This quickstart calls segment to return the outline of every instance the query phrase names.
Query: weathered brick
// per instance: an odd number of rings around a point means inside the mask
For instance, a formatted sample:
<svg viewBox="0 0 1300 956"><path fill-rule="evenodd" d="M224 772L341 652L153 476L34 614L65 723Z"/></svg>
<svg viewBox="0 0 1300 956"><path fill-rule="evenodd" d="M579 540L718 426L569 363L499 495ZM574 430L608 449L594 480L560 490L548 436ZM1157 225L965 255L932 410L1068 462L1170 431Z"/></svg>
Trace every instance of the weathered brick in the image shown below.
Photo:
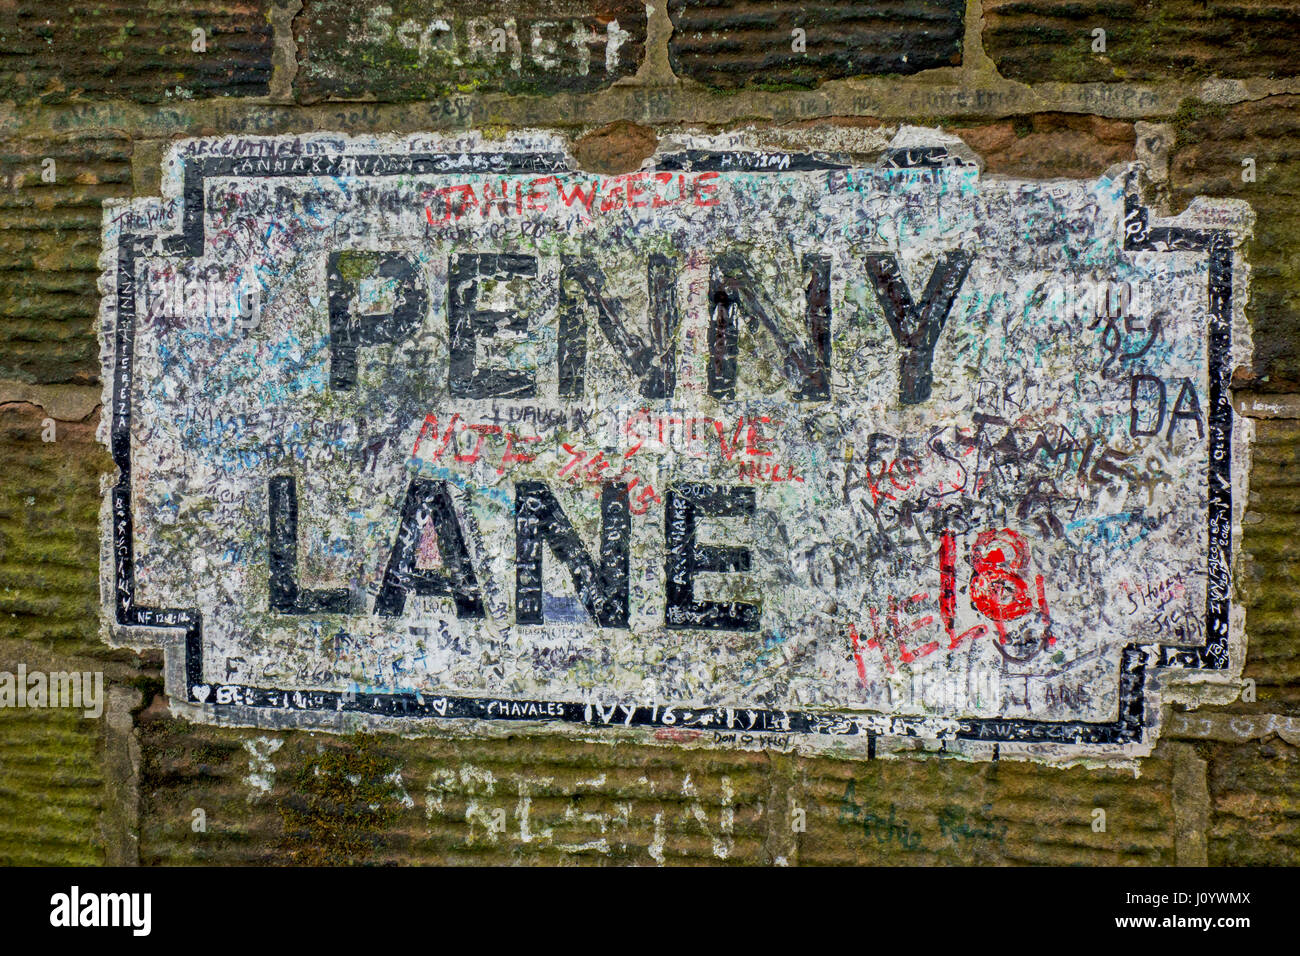
<svg viewBox="0 0 1300 956"><path fill-rule="evenodd" d="M910 74L937 67L960 65L965 3L960 0L883 0L867 3L838 0L812 5L794 2L767 3L732 0L669 0L668 9L674 28L669 47L670 62L675 74L721 88L750 87L814 86L825 80L861 75ZM804 30L806 50L795 53L793 30Z"/></svg>
<svg viewBox="0 0 1300 956"><path fill-rule="evenodd" d="M144 5L130 0L79 1L54 4L30 0L11 0L0 7L0 100L58 102L71 99L122 97L142 102L158 102L173 98L227 95L267 95L271 69L272 35L265 2L257 0L156 0ZM205 30L206 52L194 52L192 29Z"/></svg>
<svg viewBox="0 0 1300 956"><path fill-rule="evenodd" d="M1173 858L1168 762L1157 756L1144 761L1141 779L1130 771L1075 768L1061 769L1017 761L975 764L932 756L927 758L862 762L801 759L800 770L808 813L808 831L800 836L799 863L806 865L913 865L1015 863L1057 864L1169 864ZM1093 831L1094 809L1106 810L1106 832Z"/></svg>
<svg viewBox="0 0 1300 956"><path fill-rule="evenodd" d="M96 865L105 862L99 823L103 800L103 779L99 722L70 709L8 709L0 711L0 865ZM22 659L0 650L0 669L14 674Z"/></svg>
<svg viewBox="0 0 1300 956"><path fill-rule="evenodd" d="M986 173L1031 178L1069 177L1074 178L1097 177L1112 165L1134 159L1135 132L1133 124L1099 117L1053 113L1034 115L952 130L977 152L984 162Z"/></svg>
<svg viewBox="0 0 1300 956"><path fill-rule="evenodd" d="M1294 866L1300 863L1300 749L1276 738L1258 743L1205 745L1209 766L1209 787L1212 811L1207 835L1209 865L1247 865Z"/></svg>
<svg viewBox="0 0 1300 956"><path fill-rule="evenodd" d="M581 168L589 171L610 174L616 174L634 171L655 151L658 139L653 130L624 121L619 121L589 132L574 143L573 152Z"/></svg>
<svg viewBox="0 0 1300 956"><path fill-rule="evenodd" d="M92 382L98 378L98 347L92 330L100 306L97 288L102 200L130 194L130 143L124 137L108 133L67 138L33 136L0 140L0 377L41 383ZM42 175L45 159L54 160L55 183L43 182Z"/></svg>
<svg viewBox="0 0 1300 956"><path fill-rule="evenodd" d="M0 638L31 642L66 653L110 654L99 636L98 566L99 560L98 495L99 474L112 468L107 453L94 440L94 423L55 423L54 442L42 440L44 412L34 406L14 403L0 406L0 461L4 462L4 480L0 484Z"/></svg>
<svg viewBox="0 0 1300 956"><path fill-rule="evenodd" d="M1257 681L1257 707L1273 712L1300 713L1300 649L1294 638L1300 623L1300 608L1295 583L1300 574L1300 511L1291 502L1300 499L1300 422L1290 419L1257 421L1249 503L1243 530L1242 548L1246 556L1238 572L1239 593L1247 610L1246 629L1249 638L1244 676Z"/></svg>
<svg viewBox="0 0 1300 956"><path fill-rule="evenodd" d="M1296 74L1295 37L1300 27L1300 1L1259 2L1202 3L1187 0L985 0L983 44L1004 77L1024 81L1102 82L1207 77L1287 76ZM1092 53L1094 28L1106 30L1105 53Z"/></svg>
<svg viewBox="0 0 1300 956"><path fill-rule="evenodd" d="M324 97L409 100L466 92L550 93L595 91L636 72L644 55L646 24L645 6L636 0L530 0L523 4L490 0L474 5L401 0L381 7L340 0L307 0L293 23L301 67L294 86L306 101Z"/></svg>
<svg viewBox="0 0 1300 956"><path fill-rule="evenodd" d="M524 737L499 740L405 740L389 735L334 736L294 732L242 731L196 726L161 715L140 723L143 755L141 856L144 864L260 862L335 863L583 863L616 864L764 863L769 763L766 755L588 743ZM192 830L192 808L206 809L207 833Z"/></svg>
<svg viewBox="0 0 1300 956"><path fill-rule="evenodd" d="M1171 163L1171 185L1183 203L1198 195L1232 197L1249 201L1257 216L1254 239L1246 246L1245 255L1251 267L1251 296L1246 308L1254 330L1253 388L1281 391L1300 389L1300 96L1282 95L1225 108L1188 103L1176 119L1178 137ZM1257 178L1253 183L1242 182L1242 160L1254 158Z"/></svg>

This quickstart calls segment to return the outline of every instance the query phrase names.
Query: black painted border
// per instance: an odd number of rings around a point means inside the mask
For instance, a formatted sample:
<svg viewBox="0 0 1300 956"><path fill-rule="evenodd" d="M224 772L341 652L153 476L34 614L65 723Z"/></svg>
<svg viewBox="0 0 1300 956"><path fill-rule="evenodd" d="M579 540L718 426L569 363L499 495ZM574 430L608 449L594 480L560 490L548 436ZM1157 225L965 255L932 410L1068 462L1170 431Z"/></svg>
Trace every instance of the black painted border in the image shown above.
<svg viewBox="0 0 1300 956"><path fill-rule="evenodd" d="M147 607L135 605L130 439L137 258L153 255L153 236L127 233L120 235L116 263L116 309L110 445L120 478L111 495L114 562L115 617L118 625L183 629L186 698L190 703L323 713L358 713L397 718L565 722L593 726L655 727L755 733L806 733L868 736L870 751L877 736L933 737L939 724L942 737L1002 743L1059 743L1120 746L1141 741L1146 720L1145 691L1149 665L1187 669L1225 669L1228 665L1232 504L1231 493L1232 409L1228 386L1232 307L1232 237L1228 231L1149 226L1148 211L1131 191L1126 196L1124 249L1131 251L1203 252L1209 255L1210 327L1208 345L1210 428L1206 644L1200 647L1128 644L1121 650L1119 713L1115 721L1100 722L983 718L960 719L880 714L615 705L499 698L284 690L237 685L206 685L202 679L202 613L197 609ZM489 153L326 155L291 153L280 156L206 157L188 162L183 177L182 232L165 240L165 253L193 257L202 253L206 180L215 177L271 177L486 172L509 174L569 171L561 154ZM845 169L844 164L796 153L777 169L754 153L689 151L659 159L658 168L763 172ZM938 168L962 163L940 148L889 151L881 160L881 168Z"/></svg>

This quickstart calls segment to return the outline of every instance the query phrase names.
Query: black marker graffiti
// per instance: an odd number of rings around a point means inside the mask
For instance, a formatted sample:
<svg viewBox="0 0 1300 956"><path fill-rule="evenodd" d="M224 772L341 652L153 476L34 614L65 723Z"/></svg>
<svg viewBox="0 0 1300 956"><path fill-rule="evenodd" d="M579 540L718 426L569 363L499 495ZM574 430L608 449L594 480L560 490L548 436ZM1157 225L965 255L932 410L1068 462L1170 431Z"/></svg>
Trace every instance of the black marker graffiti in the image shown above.
<svg viewBox="0 0 1300 956"><path fill-rule="evenodd" d="M291 476L276 476L268 481L269 517L269 609L278 613L299 614L346 613L350 604L350 591L345 588L318 590L300 588L297 580L298 504L295 479Z"/></svg>
<svg viewBox="0 0 1300 956"><path fill-rule="evenodd" d="M611 481L603 483L601 501L602 523L598 566L594 562L551 491L543 482L516 483L515 519L516 537L516 621L527 624L544 624L543 595L543 542L547 545L568 569L582 604L595 622L604 627L626 628L628 624L629 592L630 517L627 484Z"/></svg>
<svg viewBox="0 0 1300 956"><path fill-rule="evenodd" d="M453 598L459 618L485 618L483 602L464 537L446 482L417 479L410 483L403 503L397 535L374 607L375 615L396 616L402 614L408 592L420 595L446 595ZM417 567L418 550L423 535L430 526L435 530L438 550L444 569L422 569Z"/></svg>
<svg viewBox="0 0 1300 956"><path fill-rule="evenodd" d="M934 350L958 292L971 266L972 254L955 249L942 255L933 270L919 309L913 300L896 257L889 253L870 254L865 258L867 271L891 332L903 351L900 361L900 401L904 404L919 404L929 399L932 390Z"/></svg>

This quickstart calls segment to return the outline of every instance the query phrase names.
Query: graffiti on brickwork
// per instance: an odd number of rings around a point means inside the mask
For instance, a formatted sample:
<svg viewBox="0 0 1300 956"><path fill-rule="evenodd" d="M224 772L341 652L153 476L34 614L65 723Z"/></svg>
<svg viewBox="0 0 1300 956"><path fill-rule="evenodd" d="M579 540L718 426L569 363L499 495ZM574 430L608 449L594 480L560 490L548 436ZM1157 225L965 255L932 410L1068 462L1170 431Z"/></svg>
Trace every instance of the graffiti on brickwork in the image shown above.
<svg viewBox="0 0 1300 956"><path fill-rule="evenodd" d="M644 53L649 8L634 0L607 0L597 8L565 0L543 0L527 5L484 0L471 11L462 5L416 0L393 0L386 4L362 5L336 0L308 0L295 35L300 49L300 81L310 97L361 93L379 86L435 94L498 90L533 94L540 89L578 91L597 90L636 73Z"/></svg>
<svg viewBox="0 0 1300 956"><path fill-rule="evenodd" d="M165 644L172 706L203 721L343 728L359 724L496 734L520 726L718 746L829 747L868 757L921 739L982 758L1013 752L1050 759L1145 753L1158 733L1162 674L1209 680L1240 670L1242 637L1230 590L1246 428L1231 411L1227 376L1249 346L1240 317L1246 272L1235 249L1250 221L1239 204L1197 204L1177 220L1158 220L1139 200L1136 169L1084 181L1031 182L982 176L975 162L911 135L871 162L741 148L733 140L687 139L626 176L583 173L551 134L356 139L330 135L186 140L165 159L163 197L107 205L101 328L107 410L101 430L120 471L104 507L104 609L112 641Z"/></svg>

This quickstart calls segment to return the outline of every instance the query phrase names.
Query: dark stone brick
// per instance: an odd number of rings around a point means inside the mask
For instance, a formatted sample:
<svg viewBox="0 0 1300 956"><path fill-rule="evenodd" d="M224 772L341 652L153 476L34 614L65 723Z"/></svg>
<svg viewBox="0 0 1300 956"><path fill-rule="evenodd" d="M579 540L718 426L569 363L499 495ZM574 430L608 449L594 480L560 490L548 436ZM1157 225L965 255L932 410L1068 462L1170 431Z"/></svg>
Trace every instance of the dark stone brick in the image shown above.
<svg viewBox="0 0 1300 956"><path fill-rule="evenodd" d="M141 862L147 865L287 863L320 864L475 864L479 865L604 863L617 865L771 863L765 851L772 762L767 754L589 743L523 735L505 740L402 738L392 734L347 736L198 726L156 713L138 724L141 744ZM192 807L206 807L210 830L198 840L190 827ZM495 811L504 810L504 831L492 830Z"/></svg>
<svg viewBox="0 0 1300 956"><path fill-rule="evenodd" d="M124 137L108 134L67 138L32 136L0 140L0 377L45 383L91 383L99 377L99 352L93 329L100 302L97 285L103 199L128 195L131 191L130 144ZM45 160L54 160L55 182L44 182L42 174Z"/></svg>
<svg viewBox="0 0 1300 956"><path fill-rule="evenodd" d="M301 63L295 87L306 101L329 97L406 101L463 92L553 93L594 91L636 72L644 55L647 18L644 5L636 0L528 0L524 4L489 0L474 5L402 0L378 8L345 0L308 0L293 24Z"/></svg>
<svg viewBox="0 0 1300 956"><path fill-rule="evenodd" d="M1174 120L1179 131L1171 163L1171 184L1182 203L1200 194L1248 200L1257 214L1254 239L1246 246L1246 259L1252 270L1250 299L1246 308L1254 330L1255 356L1249 379L1238 383L1272 391L1300 390L1300 96L1284 95L1227 108L1188 103ZM1242 159L1255 158L1256 182L1242 182Z"/></svg>
<svg viewBox="0 0 1300 956"><path fill-rule="evenodd" d="M1300 577L1300 422L1293 419L1258 420L1253 448L1248 510L1243 526L1242 549L1248 557L1241 564L1237 575L1240 598L1246 609L1247 657L1244 676L1257 682L1258 707L1242 708L1300 715L1300 651L1295 638L1300 622L1300 604L1295 583Z"/></svg>
<svg viewBox="0 0 1300 956"><path fill-rule="evenodd" d="M101 761L100 721L83 718L81 711L66 709L7 708L0 712L0 772L6 784L0 794L0 866L98 866L106 862L101 825L105 776ZM28 655L0 646L0 669L12 673L20 664L29 663Z"/></svg>
<svg viewBox="0 0 1300 956"><path fill-rule="evenodd" d="M124 0L104 0L51 3L38 0L14 0L0 5L0 100L58 102L73 99L126 98L146 103L193 97L267 95L271 71L272 33L265 0L163 0L146 4ZM206 52L192 52L192 29L201 27L206 33Z"/></svg>
<svg viewBox="0 0 1300 956"><path fill-rule="evenodd" d="M1101 82L1206 77L1288 76L1297 73L1296 38L1300 28L1300 1L1288 0L1254 3L1205 3L1189 0L985 0L983 45L1004 77L1025 81ZM1092 53L1093 29L1106 30L1106 52Z"/></svg>
<svg viewBox="0 0 1300 956"><path fill-rule="evenodd" d="M1277 738L1256 743L1206 747L1210 770L1208 781L1211 800L1211 825L1207 834L1209 865L1297 866L1300 862L1300 749Z"/></svg>
<svg viewBox="0 0 1300 956"><path fill-rule="evenodd" d="M961 0L887 0L867 3L838 0L817 4L723 0L669 0L668 9L674 28L668 53L672 67L678 75L723 88L751 87L814 86L826 80L859 75L913 74L930 68L960 65L965 3ZM805 31L806 51L794 53L792 31L798 28Z"/></svg>
<svg viewBox="0 0 1300 956"><path fill-rule="evenodd" d="M24 641L66 654L84 654L102 657L114 653L100 640L98 569L99 548L98 493L100 475L113 467L106 450L95 441L96 416L85 422L54 422L53 441L44 441L46 411L26 403L0 404L0 460L4 461L4 478L0 485L0 640Z"/></svg>
<svg viewBox="0 0 1300 956"><path fill-rule="evenodd" d="M1168 761L1158 752L1142 762L1142 778L1119 769L1056 768L1018 761L973 763L930 758L866 761L802 758L798 760L809 827L798 843L801 865L1079 865L1167 865L1173 862ZM1092 831L1093 808L1106 809L1107 832Z"/></svg>

